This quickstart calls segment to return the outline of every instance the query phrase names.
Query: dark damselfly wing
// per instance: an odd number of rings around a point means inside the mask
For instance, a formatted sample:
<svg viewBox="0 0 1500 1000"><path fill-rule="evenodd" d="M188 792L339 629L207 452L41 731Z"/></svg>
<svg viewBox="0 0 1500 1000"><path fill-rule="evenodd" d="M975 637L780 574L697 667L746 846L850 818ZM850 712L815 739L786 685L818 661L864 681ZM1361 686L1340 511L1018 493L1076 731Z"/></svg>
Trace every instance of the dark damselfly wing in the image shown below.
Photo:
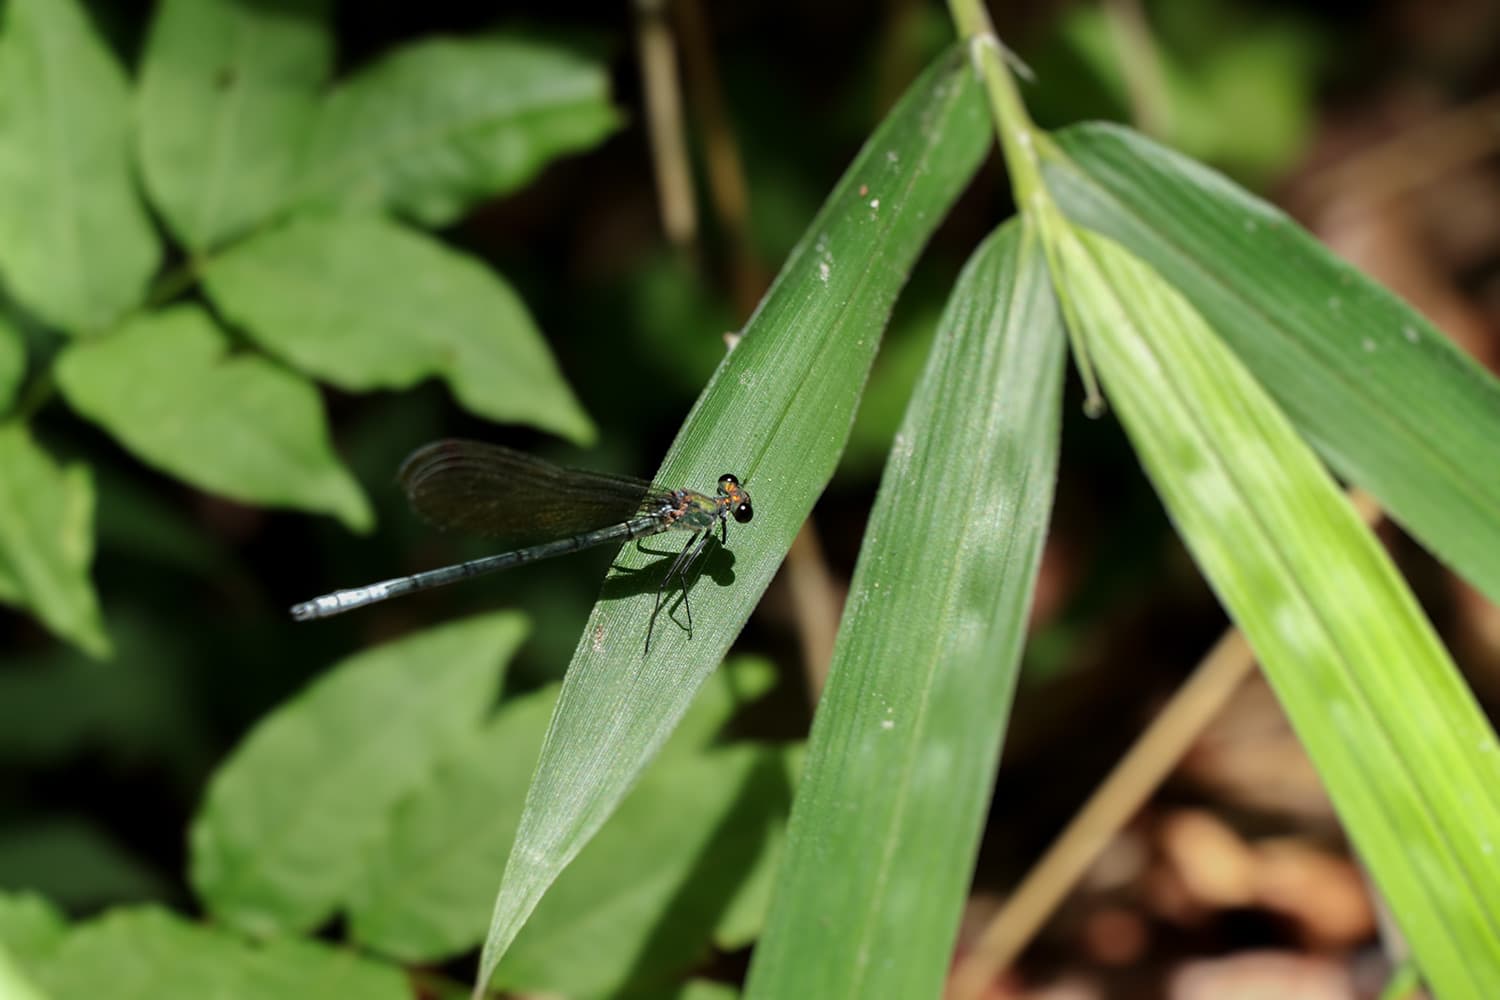
<svg viewBox="0 0 1500 1000"><path fill-rule="evenodd" d="M632 477L565 468L527 454L493 444L461 439L442 439L417 448L403 463L397 475L415 512L434 526L492 539L513 547L532 545L621 523L659 505L666 492Z"/></svg>

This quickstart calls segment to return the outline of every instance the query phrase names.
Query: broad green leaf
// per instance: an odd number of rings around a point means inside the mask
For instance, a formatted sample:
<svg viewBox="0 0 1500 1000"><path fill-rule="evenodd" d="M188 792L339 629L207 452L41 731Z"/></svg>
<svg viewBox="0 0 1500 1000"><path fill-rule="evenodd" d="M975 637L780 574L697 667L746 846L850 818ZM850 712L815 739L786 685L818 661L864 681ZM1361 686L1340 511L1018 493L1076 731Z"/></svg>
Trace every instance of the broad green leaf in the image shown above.
<svg viewBox="0 0 1500 1000"><path fill-rule="evenodd" d="M594 146L617 127L619 118L609 100L609 79L604 65L566 48L539 40L504 36L475 39L433 39L402 48L334 89L322 107L304 166L299 200L319 206L395 212L431 228L453 222L476 203L522 186L554 158Z"/></svg>
<svg viewBox="0 0 1500 1000"><path fill-rule="evenodd" d="M1248 194L1213 172L1122 128L1089 124L1064 131L1057 140L1076 166L1049 160L1046 180L1064 210L1077 222L1110 236L1152 266L1198 310L1338 474L1371 492L1405 528L1496 602L1500 602L1500 463L1500 384L1407 305L1331 253L1280 211Z"/></svg>
<svg viewBox="0 0 1500 1000"><path fill-rule="evenodd" d="M986 155L991 135L965 53L954 48L917 81L870 139L836 187L689 416L655 479L709 489L726 471L738 475L754 496L754 523L731 526L730 552L711 555L693 594L694 638L677 624L686 619L673 596L656 622L651 654L643 658L641 645L663 566L660 547L623 548L570 666L499 892L479 976L484 983L549 885L602 825L681 717L703 680L715 668L756 604L835 467L891 306L921 247Z"/></svg>
<svg viewBox="0 0 1500 1000"><path fill-rule="evenodd" d="M716 923L764 851L770 831L784 822L792 791L783 750L746 744L702 753L674 753L670 744L607 823L551 888L495 972L495 985L519 992L557 991L569 996L616 996L661 987L708 955Z"/></svg>
<svg viewBox="0 0 1500 1000"><path fill-rule="evenodd" d="M218 920L258 936L312 929L328 917L361 876L363 853L380 837L396 804L429 778L437 761L470 736L491 708L505 664L526 633L525 620L515 613L496 613L434 628L349 658L259 724L213 778L190 832L191 880L201 899Z"/></svg>
<svg viewBox="0 0 1500 1000"><path fill-rule="evenodd" d="M200 306L184 305L137 315L112 335L72 344L56 363L56 381L72 408L104 428L143 461L203 489L249 503L278 505L334 514L355 531L369 530L374 516L359 486L334 454L318 389L304 378L253 352L232 352L230 341Z"/></svg>
<svg viewBox="0 0 1500 1000"><path fill-rule="evenodd" d="M25 343L20 332L7 317L0 315L0 415L9 409L26 371L27 360Z"/></svg>
<svg viewBox="0 0 1500 1000"><path fill-rule="evenodd" d="M351 936L362 945L408 963L429 962L460 954L482 939L495 874L503 866L529 776L557 694L552 687L507 702L488 725L438 769L424 786L400 805L383 837L369 852L365 871L351 901L349 920Z"/></svg>
<svg viewBox="0 0 1500 1000"><path fill-rule="evenodd" d="M739 991L730 985L702 980L695 980L690 982L679 991L671 995L672 1000L737 1000L741 995Z"/></svg>
<svg viewBox="0 0 1500 1000"><path fill-rule="evenodd" d="M827 685L819 706L767 929L755 950L746 997L936 997L942 992L984 822L1019 662L1056 479L1065 336L1039 245L1023 226L1013 222L981 245L957 282L884 473L844 613Z"/></svg>
<svg viewBox="0 0 1500 1000"><path fill-rule="evenodd" d="M110 649L88 572L93 555L94 491L90 469L79 463L61 469L34 441L24 424L0 423L0 517L0 602L27 608L54 632L97 658L108 657Z"/></svg>
<svg viewBox="0 0 1500 1000"><path fill-rule="evenodd" d="M133 185L129 145L130 107L127 81L115 58L95 33L78 0L11 0L0 11L0 273L15 299L49 322L73 334L101 330L141 301L160 254L156 236Z"/></svg>
<svg viewBox="0 0 1500 1000"><path fill-rule="evenodd" d="M1105 238L1085 233L1060 241L1061 276L1109 397L1183 538L1228 611L1244 631L1322 778L1363 863L1371 871L1436 995L1456 999L1500 997L1500 744L1390 559L1282 412L1191 305L1147 265Z"/></svg>
<svg viewBox="0 0 1500 1000"><path fill-rule="evenodd" d="M532 424L582 443L593 439L594 426L572 395L523 303L506 282L476 259L447 248L430 237L377 217L305 218L244 241L208 262L202 272L209 293L221 311L263 346L301 370L350 392L406 388L430 376L443 376L460 404L476 415L497 421Z"/></svg>
<svg viewBox="0 0 1500 1000"><path fill-rule="evenodd" d="M153 19L141 66L138 102L139 150L145 184L172 231L192 251L206 250L259 224L286 201L318 107L317 100L332 66L332 38L326 21L328 0L164 0Z"/></svg>
<svg viewBox="0 0 1500 1000"><path fill-rule="evenodd" d="M749 867L740 854L758 857L768 828L786 815L785 777L768 790L764 774L748 771L763 761L780 769L781 750L759 747L706 754L703 745L743 701L763 691L770 677L763 660L727 664L687 716L659 762L559 884L567 898L551 909L550 930L523 933L513 974L500 976L511 986L593 995L638 967L638 957L662 922L695 910L700 918L671 938L666 953L652 956L651 970L678 968L693 961L712 927L711 913L725 906ZM555 686L506 703L484 730L447 760L424 787L402 803L383 841L369 852L366 873L350 908L350 931L362 944L408 962L434 961L467 951L482 939L493 896L493 879L503 865L557 693ZM714 828L736 805L742 813L733 832ZM716 858L709 870L693 873L694 859ZM577 954L591 956L575 969Z"/></svg>
<svg viewBox="0 0 1500 1000"><path fill-rule="evenodd" d="M410 1000L412 994L403 971L318 942L289 939L255 946L222 930L190 923L155 906L116 910L75 929L39 971L38 980L53 1000L202 1000L211 996L244 1000L325 1000L332 997L357 997L361 1000Z"/></svg>
<svg viewBox="0 0 1500 1000"><path fill-rule="evenodd" d="M46 995L35 986L19 962L10 955L5 942L0 938L0 995L9 1000L47 1000Z"/></svg>
<svg viewBox="0 0 1500 1000"><path fill-rule="evenodd" d="M63 914L52 902L32 891L0 892L0 948L23 969L32 969L61 943L67 932L66 920ZM7 997L11 996L0 988L0 996ZM0 978L0 987L4 986L4 979Z"/></svg>

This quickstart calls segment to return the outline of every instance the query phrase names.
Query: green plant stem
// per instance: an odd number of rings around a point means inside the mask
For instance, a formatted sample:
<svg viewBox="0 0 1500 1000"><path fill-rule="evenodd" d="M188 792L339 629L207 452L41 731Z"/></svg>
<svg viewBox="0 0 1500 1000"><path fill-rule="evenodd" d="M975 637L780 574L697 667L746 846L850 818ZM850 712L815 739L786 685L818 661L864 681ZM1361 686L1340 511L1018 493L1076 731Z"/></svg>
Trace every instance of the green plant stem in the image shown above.
<svg viewBox="0 0 1500 1000"><path fill-rule="evenodd" d="M1042 181L1040 149L1054 149L1029 118L1005 58L1006 51L995 33L982 0L949 0L949 9L961 37L968 43L975 70L981 77L1011 180L1015 203L1028 223L1036 227L1066 322L1074 360L1086 389L1085 412L1094 417L1102 413L1104 408L1087 345L1062 281L1063 270L1058 266L1060 246L1074 238L1071 229Z"/></svg>

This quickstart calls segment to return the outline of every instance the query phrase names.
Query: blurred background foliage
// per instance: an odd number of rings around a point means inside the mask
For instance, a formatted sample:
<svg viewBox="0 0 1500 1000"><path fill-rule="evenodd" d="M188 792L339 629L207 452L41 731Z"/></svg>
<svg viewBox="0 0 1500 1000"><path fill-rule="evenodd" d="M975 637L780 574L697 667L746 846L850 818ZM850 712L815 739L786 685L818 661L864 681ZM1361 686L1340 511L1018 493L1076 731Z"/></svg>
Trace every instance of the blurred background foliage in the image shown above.
<svg viewBox="0 0 1500 1000"><path fill-rule="evenodd" d="M321 387L335 449L373 508L373 531L358 535L332 517L233 502L146 465L62 401L51 369L67 340L10 301L0 319L18 335L0 338L0 392L54 460L87 464L97 491L92 578L114 655L94 660L11 607L0 611L0 887L36 890L77 916L120 901L155 900L190 909L184 834L210 774L253 723L351 651L485 609L519 608L534 624L504 680L512 694L549 686L569 658L611 555L599 551L309 626L292 626L285 607L320 592L485 554L483 544L431 533L406 512L392 473L411 448L444 434L491 439L585 467L642 474L656 462L749 309L854 151L902 88L953 36L942 5L911 2L694 5L698 29L680 34L701 228L677 246L662 235L630 5L335 3L335 79L396 49L436 35L475 38L498 26L558 41L607 68L615 122L514 190L438 222L441 241L482 259L516 288L598 436L587 450L527 426L497 424L466 411L439 380L362 392ZM1500 12L1487 0L1290 3L1244 0L1003 4L996 26L1040 80L1027 94L1043 126L1096 117L1128 121L1289 207L1311 229L1405 296L1493 369L1500 352L1500 175L1493 95L1500 86ZM1225 624L1112 422L1083 420L1071 385L1058 502L1034 613L1035 627L996 798L1031 806L992 830L983 847L973 920L1043 846ZM1110 984L1116 995L1153 995L1162 975L1196 956L1249 948L1357 947L1374 933L1368 914L1331 929L1292 901L1221 904L1197 891L1178 844L1282 838L1327 867L1332 885L1359 884L1339 853L1332 817L1269 694L1243 697L1128 834L1112 860L1028 956L1031 972ZM897 307L839 472L814 517L834 588L848 581L880 470L957 267L1011 206L994 162L940 230ZM1388 541L1483 699L1500 698L1500 614L1388 526ZM783 683L743 726L768 739L795 739L807 728L806 653L786 586L774 586L740 643L777 664ZM705 61L716 66L723 113L736 138L749 193L743 241L704 194ZM91 0L92 23L134 76L155 6L134 0ZM1149 901L1135 909L1119 903L1130 885ZM1146 60L1145 74L1125 74L1121 58Z"/></svg>

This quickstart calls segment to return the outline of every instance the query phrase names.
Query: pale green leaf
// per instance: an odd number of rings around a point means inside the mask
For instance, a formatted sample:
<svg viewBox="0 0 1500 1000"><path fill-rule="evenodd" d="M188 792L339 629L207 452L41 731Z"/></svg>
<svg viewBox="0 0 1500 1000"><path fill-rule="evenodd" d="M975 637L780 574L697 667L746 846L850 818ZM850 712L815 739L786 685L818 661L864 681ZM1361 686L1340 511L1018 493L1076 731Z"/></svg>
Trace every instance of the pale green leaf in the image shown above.
<svg viewBox="0 0 1500 1000"><path fill-rule="evenodd" d="M25 374L27 362L25 343L21 333L7 317L0 315L0 414L4 414L9 408Z"/></svg>
<svg viewBox="0 0 1500 1000"><path fill-rule="evenodd" d="M318 97L332 66L332 38L326 20L328 0L166 0L157 7L142 59L138 105L140 159L146 187L174 234L191 250L203 251L260 223L286 201L318 107Z"/></svg>
<svg viewBox="0 0 1500 1000"><path fill-rule="evenodd" d="M1085 233L1061 240L1062 276L1106 391L1181 534L1226 608L1243 629L1318 771L1365 866L1370 870L1434 991L1446 1000L1500 995L1500 744L1390 559L1283 413L1190 304L1152 269L1106 238Z"/></svg>
<svg viewBox="0 0 1500 1000"><path fill-rule="evenodd" d="M714 914L728 906L751 863L761 857L768 833L786 816L786 782L779 749L758 747L705 754L702 744L746 700L763 691L771 676L763 660L726 664L688 714L661 759L559 883L560 901L549 898L537 915L544 929L523 933L513 966L502 967L501 979L514 986L592 995L632 974L661 973L692 963L706 942ZM557 691L549 688L506 703L481 733L449 758L426 785L402 804L383 841L370 852L366 874L350 908L350 931L363 944L408 962L433 961L463 952L482 940L493 894L493 879L503 866ZM647 958L639 954L654 940L660 949ZM669 921L678 929L668 935L659 929Z"/></svg>
<svg viewBox="0 0 1500 1000"><path fill-rule="evenodd" d="M9 1000L48 1000L45 993L35 986L19 962L9 954L6 943L0 938L0 995Z"/></svg>
<svg viewBox="0 0 1500 1000"><path fill-rule="evenodd" d="M595 429L565 383L550 352L519 297L504 280L475 259L451 249L425 235L375 217L298 219L283 227L246 240L207 263L202 276L217 306L261 345L307 373L351 392L405 388L433 375L445 378L459 403L474 414L500 422L527 423L585 443L593 438Z"/></svg>
<svg viewBox="0 0 1500 1000"><path fill-rule="evenodd" d="M739 991L730 985L702 980L694 980L675 993L669 994L670 1000L737 1000L741 995Z"/></svg>
<svg viewBox="0 0 1500 1000"><path fill-rule="evenodd" d="M67 932L67 924L63 913L49 900L33 892L0 892L0 947L24 969L32 969L61 943ZM0 988L0 996L10 996ZM4 986L4 979L0 978L0 987Z"/></svg>
<svg viewBox="0 0 1500 1000"><path fill-rule="evenodd" d="M88 573L94 549L93 520L95 497L90 469L80 463L61 468L37 445L24 425L13 422L0 424L0 540L0 601L28 609L54 632L96 657L106 657L110 650L96 598Z"/></svg>
<svg viewBox="0 0 1500 1000"><path fill-rule="evenodd" d="M451 223L479 201L519 188L554 158L594 146L617 127L619 119L609 100L609 80L604 65L552 42L502 36L476 39L432 39L402 48L340 85L327 98L317 122L300 189L300 200L320 206L396 212L428 227Z"/></svg>
<svg viewBox="0 0 1500 1000"><path fill-rule="evenodd" d="M74 930L39 971L38 980L53 1000L201 1000L212 997L239 1000L325 1000L335 997L365 1000L410 1000L412 994L403 971L318 942L290 939L254 946L220 929L193 924L155 907L115 910Z"/></svg>
<svg viewBox="0 0 1500 1000"><path fill-rule="evenodd" d="M434 628L341 661L316 683L261 722L214 776L190 832L191 880L202 901L219 920L257 936L311 929L327 918L361 877L363 853L380 837L396 804L428 779L438 760L469 738L491 708L505 664L527 630L522 616L499 612Z"/></svg>
<svg viewBox="0 0 1500 1000"><path fill-rule="evenodd" d="M726 471L738 475L754 496L754 523L730 526L729 552L711 555L693 594L694 633L690 642L677 596L670 599L657 621L649 657L641 649L663 558L628 546L621 552L568 672L500 889L482 959L480 981L486 981L547 888L605 821L686 710L698 687L721 659L760 597L836 465L891 306L918 252L987 153L991 132L964 52L951 50L918 80L874 134L836 187L688 418L655 480L707 489Z"/></svg>
<svg viewBox="0 0 1500 1000"><path fill-rule="evenodd" d="M313 383L254 352L232 352L229 340L200 306L184 305L136 316L111 335L73 344L61 354L55 369L59 387L73 409L103 427L143 461L206 490L252 504L267 504L335 514L354 530L368 530L374 517L359 486L334 454L321 399Z"/></svg>
<svg viewBox="0 0 1500 1000"><path fill-rule="evenodd" d="M604 827L552 887L495 971L494 985L520 992L555 991L570 996L615 996L663 986L707 955L715 927L740 885L764 853L769 832L783 823L792 795L783 751L769 746L739 745L703 753L677 753L670 743Z"/></svg>
<svg viewBox="0 0 1500 1000"><path fill-rule="evenodd" d="M11 0L0 11L4 18L0 36L0 270L13 297L44 319L73 334L101 330L141 301L160 254L156 236L133 185L129 145L130 107L127 81L114 56L97 36L78 0Z"/></svg>
<svg viewBox="0 0 1500 1000"><path fill-rule="evenodd" d="M1065 337L1039 244L1013 222L977 250L952 293L931 352L886 466L844 613L827 685L819 706L767 929L754 954L746 997L936 997L942 992L984 822L1019 663L1056 477Z"/></svg>
<svg viewBox="0 0 1500 1000"><path fill-rule="evenodd" d="M1155 268L1199 311L1338 474L1371 492L1404 527L1496 602L1500 602L1500 462L1500 384L1411 308L1330 252L1281 212L1203 167L1124 129L1091 124L1067 130L1057 140L1073 162L1047 161L1047 183L1073 220L1110 236Z"/></svg>

